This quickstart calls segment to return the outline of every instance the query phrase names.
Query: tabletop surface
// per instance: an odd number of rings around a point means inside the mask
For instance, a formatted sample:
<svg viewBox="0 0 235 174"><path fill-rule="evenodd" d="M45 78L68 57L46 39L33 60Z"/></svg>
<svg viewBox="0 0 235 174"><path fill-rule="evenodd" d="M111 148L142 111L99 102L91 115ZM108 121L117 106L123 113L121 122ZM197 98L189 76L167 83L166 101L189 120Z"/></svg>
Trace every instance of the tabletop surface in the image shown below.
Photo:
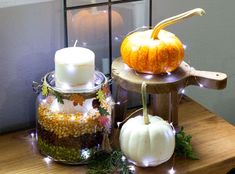
<svg viewBox="0 0 235 174"><path fill-rule="evenodd" d="M173 167L177 174L186 173L199 174L197 173L206 174L225 174L231 169L235 167L235 127L216 115L190 99L186 98L181 103L179 106L179 124L185 128L186 134L191 134L193 147L200 159L198 160L190 160L178 157L172 158L167 162L154 168L135 168L137 173L144 174L169 173L169 170ZM86 168L83 166L70 166L56 163L51 161L47 163L43 156L39 154L36 145L36 139L31 137L32 131L27 130L8 134L0 135L0 173L7 174L23 174L28 173L32 174L36 173L65 174L77 173L81 174L86 173Z"/></svg>

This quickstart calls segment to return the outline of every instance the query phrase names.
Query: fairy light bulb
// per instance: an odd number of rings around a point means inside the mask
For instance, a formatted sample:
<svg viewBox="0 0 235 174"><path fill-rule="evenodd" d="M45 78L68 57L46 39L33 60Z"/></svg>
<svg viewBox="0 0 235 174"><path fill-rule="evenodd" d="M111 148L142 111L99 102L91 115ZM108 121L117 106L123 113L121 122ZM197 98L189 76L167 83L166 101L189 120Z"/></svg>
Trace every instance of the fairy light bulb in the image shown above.
<svg viewBox="0 0 235 174"><path fill-rule="evenodd" d="M90 153L89 150L82 150L81 153L84 158L87 159L90 157Z"/></svg>
<svg viewBox="0 0 235 174"><path fill-rule="evenodd" d="M144 78L149 80L150 79L154 76L150 74L149 75L145 75Z"/></svg>
<svg viewBox="0 0 235 174"><path fill-rule="evenodd" d="M83 47L84 46L87 46L87 43L86 42L82 42Z"/></svg>
<svg viewBox="0 0 235 174"><path fill-rule="evenodd" d="M176 172L173 167L167 171L169 172L167 173L171 174L175 174Z"/></svg>
<svg viewBox="0 0 235 174"><path fill-rule="evenodd" d="M135 171L135 167L133 165L129 165L131 166L128 166L129 170L134 173Z"/></svg>
<svg viewBox="0 0 235 174"><path fill-rule="evenodd" d="M30 135L32 139L33 138L35 137L35 133L33 132L32 131Z"/></svg>
<svg viewBox="0 0 235 174"><path fill-rule="evenodd" d="M43 103L45 104L47 101L46 99L43 99L42 102Z"/></svg>
<svg viewBox="0 0 235 174"><path fill-rule="evenodd" d="M72 115L70 119L71 121L75 121L76 117L77 116Z"/></svg>
<svg viewBox="0 0 235 174"><path fill-rule="evenodd" d="M126 158L125 156L121 156L123 157L121 158L123 162L127 159Z"/></svg>
<svg viewBox="0 0 235 174"><path fill-rule="evenodd" d="M116 36L114 39L117 41L119 40L119 37Z"/></svg>
<svg viewBox="0 0 235 174"><path fill-rule="evenodd" d="M167 72L168 77L170 74L171 76L171 72Z"/></svg>
<svg viewBox="0 0 235 174"><path fill-rule="evenodd" d="M48 166L51 162L52 161L50 157L45 157L43 160L45 161Z"/></svg>
<svg viewBox="0 0 235 174"><path fill-rule="evenodd" d="M172 131L175 136L176 132L176 131L174 127L172 121L170 124L172 128Z"/></svg>
<svg viewBox="0 0 235 174"><path fill-rule="evenodd" d="M124 64L124 68L125 70L129 70L130 69L128 65Z"/></svg>
<svg viewBox="0 0 235 174"><path fill-rule="evenodd" d="M202 89L204 86L203 85L199 83L199 85Z"/></svg>

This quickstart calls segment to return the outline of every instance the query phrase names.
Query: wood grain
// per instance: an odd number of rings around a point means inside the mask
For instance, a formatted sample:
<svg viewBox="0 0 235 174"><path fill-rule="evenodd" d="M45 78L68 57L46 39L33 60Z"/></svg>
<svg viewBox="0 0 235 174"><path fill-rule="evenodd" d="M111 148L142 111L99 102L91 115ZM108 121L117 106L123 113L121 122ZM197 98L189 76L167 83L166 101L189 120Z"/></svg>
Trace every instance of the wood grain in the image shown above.
<svg viewBox="0 0 235 174"><path fill-rule="evenodd" d="M189 160L181 158L172 158L167 162L159 166L152 168L136 168L136 173L141 174L154 174L158 173L163 174L167 174L169 169L173 166L177 173L181 174L185 173L194 174L226 174L231 168L235 167L235 127L190 99L187 98L182 100L179 106L179 120L187 133L193 136L192 142L195 150L200 158L200 160ZM53 174L71 174L75 173L84 174L86 170L85 166L69 166L52 162L48 164L43 160L44 157L38 153L36 146L36 141L30 137L30 131L23 131L2 135L0 137L0 173L3 174L39 174L37 173L46 174L48 173ZM118 134L116 131L116 140L118 140Z"/></svg>

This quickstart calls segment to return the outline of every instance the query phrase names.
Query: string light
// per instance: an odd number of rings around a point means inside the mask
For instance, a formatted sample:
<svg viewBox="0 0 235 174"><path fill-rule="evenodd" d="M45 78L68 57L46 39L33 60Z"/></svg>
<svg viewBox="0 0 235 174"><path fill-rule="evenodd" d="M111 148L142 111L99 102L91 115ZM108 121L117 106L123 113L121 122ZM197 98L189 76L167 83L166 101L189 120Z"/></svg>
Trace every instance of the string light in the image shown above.
<svg viewBox="0 0 235 174"><path fill-rule="evenodd" d="M117 122L117 126L120 127L118 126L122 123L121 122Z"/></svg>
<svg viewBox="0 0 235 174"><path fill-rule="evenodd" d="M130 69L128 65L124 64L124 68L125 70L129 70Z"/></svg>
<svg viewBox="0 0 235 174"><path fill-rule="evenodd" d="M117 103L116 101L116 105L120 105L120 104L119 100Z"/></svg>
<svg viewBox="0 0 235 174"><path fill-rule="evenodd" d="M181 92L181 94L185 94L185 89L182 89Z"/></svg>
<svg viewBox="0 0 235 174"><path fill-rule="evenodd" d="M168 77L170 74L171 76L171 72L167 72Z"/></svg>
<svg viewBox="0 0 235 174"><path fill-rule="evenodd" d="M82 42L83 47L84 46L87 46L87 43L86 42Z"/></svg>
<svg viewBox="0 0 235 174"><path fill-rule="evenodd" d="M116 36L114 39L117 41L119 40L119 37Z"/></svg>
<svg viewBox="0 0 235 174"><path fill-rule="evenodd" d="M81 155L86 159L88 159L90 157L90 153L89 150L82 150Z"/></svg>
<svg viewBox="0 0 235 174"><path fill-rule="evenodd" d="M134 173L135 171L135 167L133 165L129 165L128 167L130 171Z"/></svg>
<svg viewBox="0 0 235 174"><path fill-rule="evenodd" d="M51 159L50 157L45 157L43 160L47 163L45 164L50 164L52 160Z"/></svg>
<svg viewBox="0 0 235 174"><path fill-rule="evenodd" d="M68 65L67 68L67 69L72 75L76 70L75 66L71 65Z"/></svg>
<svg viewBox="0 0 235 174"><path fill-rule="evenodd" d="M170 123L170 124L173 130L172 131L174 135L176 134L175 127L174 129L173 122Z"/></svg>
<svg viewBox="0 0 235 174"><path fill-rule="evenodd" d="M201 88L205 87L202 85L202 84L198 83Z"/></svg>
<svg viewBox="0 0 235 174"><path fill-rule="evenodd" d="M76 118L73 114L70 119L72 120L70 121L74 121Z"/></svg>
<svg viewBox="0 0 235 174"><path fill-rule="evenodd" d="M46 99L43 99L42 102L43 103L45 104L47 101Z"/></svg>
<svg viewBox="0 0 235 174"><path fill-rule="evenodd" d="M150 79L154 76L150 74L149 75L145 75L144 78L149 80Z"/></svg>
<svg viewBox="0 0 235 174"><path fill-rule="evenodd" d="M148 168L149 164L148 160L144 161L146 160L143 160L143 163L146 168L147 166Z"/></svg>
<svg viewBox="0 0 235 174"><path fill-rule="evenodd" d="M35 133L33 132L32 131L30 135L32 139L33 138L35 137Z"/></svg>
<svg viewBox="0 0 235 174"><path fill-rule="evenodd" d="M67 83L63 83L61 87L66 90L66 89L70 89L70 87Z"/></svg>
<svg viewBox="0 0 235 174"><path fill-rule="evenodd" d="M175 174L176 172L173 167L167 171L169 172L167 173L171 174Z"/></svg>

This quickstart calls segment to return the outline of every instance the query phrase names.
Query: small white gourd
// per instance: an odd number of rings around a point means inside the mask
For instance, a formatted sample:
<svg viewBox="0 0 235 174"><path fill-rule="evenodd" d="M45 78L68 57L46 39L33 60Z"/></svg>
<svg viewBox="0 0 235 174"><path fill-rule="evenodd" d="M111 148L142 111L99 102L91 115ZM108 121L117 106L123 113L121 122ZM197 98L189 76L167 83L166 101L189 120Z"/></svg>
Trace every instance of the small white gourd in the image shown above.
<svg viewBox="0 0 235 174"><path fill-rule="evenodd" d="M143 107L143 116L141 115L129 119L122 127L120 133L120 146L122 151L127 158L133 163L138 166L146 167L151 166L156 166L170 159L174 151L175 145L175 134L173 129L169 123L165 121L161 118L157 116L152 116L147 114L146 93L146 84L144 81L141 88Z"/></svg>

